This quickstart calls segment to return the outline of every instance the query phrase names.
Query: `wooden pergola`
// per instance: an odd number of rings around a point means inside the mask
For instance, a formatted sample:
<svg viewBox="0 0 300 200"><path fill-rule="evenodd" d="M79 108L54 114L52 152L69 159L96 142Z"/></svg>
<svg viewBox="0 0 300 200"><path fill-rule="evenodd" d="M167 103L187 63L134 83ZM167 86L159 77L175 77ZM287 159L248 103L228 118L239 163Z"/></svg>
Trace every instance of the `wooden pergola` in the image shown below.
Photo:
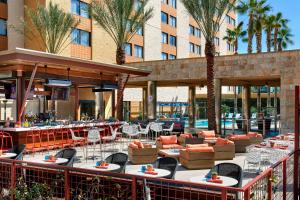
<svg viewBox="0 0 300 200"><path fill-rule="evenodd" d="M103 83L117 83L118 77L123 76L137 77L142 76L146 76L150 74L150 71L128 66L103 63L80 59L61 56L48 53L24 49L17 48L14 50L4 51L0 52L0 85L10 81L15 81L17 93L16 103L17 107L17 117L19 124L22 120L24 113L27 98L33 83L36 85L42 85L47 78L70 80L75 89L75 119L78 119L79 101L78 88L83 87L93 87L98 86ZM35 91L38 95L46 95L44 91L39 92ZM25 89L25 81L27 81L27 85ZM125 87L126 81L124 85L118 87Z"/></svg>

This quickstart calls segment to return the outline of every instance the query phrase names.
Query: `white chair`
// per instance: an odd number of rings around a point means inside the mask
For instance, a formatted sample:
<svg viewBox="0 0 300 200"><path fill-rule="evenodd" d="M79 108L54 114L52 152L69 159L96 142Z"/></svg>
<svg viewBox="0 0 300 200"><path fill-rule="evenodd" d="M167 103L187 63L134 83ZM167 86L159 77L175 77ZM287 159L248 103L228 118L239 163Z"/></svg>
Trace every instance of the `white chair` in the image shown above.
<svg viewBox="0 0 300 200"><path fill-rule="evenodd" d="M229 119L233 119L233 115L235 115L233 113L229 113L227 117Z"/></svg>
<svg viewBox="0 0 300 200"><path fill-rule="evenodd" d="M165 133L167 133L171 134L174 128L174 123L172 123L170 127L165 129L163 129L164 134Z"/></svg>
<svg viewBox="0 0 300 200"><path fill-rule="evenodd" d="M118 128L113 129L112 126L109 125L111 133L111 134L110 136L106 136L102 137L102 139L103 143L110 142L111 144L112 149L114 150L115 148L115 141L117 137L117 135L118 131L117 133Z"/></svg>
<svg viewBox="0 0 300 200"><path fill-rule="evenodd" d="M102 152L103 154L102 150L101 139L99 131L96 129L92 129L88 131L87 141L86 150L86 160L88 157L88 152L89 144L92 144L93 146L93 159L95 159L96 144L99 143L100 149L101 160L103 159Z"/></svg>
<svg viewBox="0 0 300 200"><path fill-rule="evenodd" d="M84 137L80 137L76 136L73 130L74 129L69 129L70 131L73 142L73 144L74 146L79 145L81 147L82 147L83 155L85 158L84 144L85 146L85 139Z"/></svg>
<svg viewBox="0 0 300 200"><path fill-rule="evenodd" d="M150 127L150 130L154 132L155 134L154 142L155 141L156 141L158 134L159 133L163 132L162 123L152 123Z"/></svg>
<svg viewBox="0 0 300 200"><path fill-rule="evenodd" d="M140 134L138 130L138 126L136 125L124 125L122 131L124 133L129 137L129 144L132 140L132 136L133 137L139 138Z"/></svg>
<svg viewBox="0 0 300 200"><path fill-rule="evenodd" d="M245 172L245 169L246 171L245 166L247 162L247 171L251 172L250 171L250 166L253 166L253 168L257 174L258 173L261 171L261 161L262 161L261 157L261 153L258 151L251 151L247 153L246 152L246 156L244 161L244 165L243 168Z"/></svg>
<svg viewBox="0 0 300 200"><path fill-rule="evenodd" d="M145 136L146 140L148 140L149 136L148 138L149 134L151 123L148 123L145 129L142 128L140 124L139 125L139 133L141 137L144 136Z"/></svg>
<svg viewBox="0 0 300 200"><path fill-rule="evenodd" d="M238 112L235 116L235 119L240 119L241 118L241 114L239 113Z"/></svg>

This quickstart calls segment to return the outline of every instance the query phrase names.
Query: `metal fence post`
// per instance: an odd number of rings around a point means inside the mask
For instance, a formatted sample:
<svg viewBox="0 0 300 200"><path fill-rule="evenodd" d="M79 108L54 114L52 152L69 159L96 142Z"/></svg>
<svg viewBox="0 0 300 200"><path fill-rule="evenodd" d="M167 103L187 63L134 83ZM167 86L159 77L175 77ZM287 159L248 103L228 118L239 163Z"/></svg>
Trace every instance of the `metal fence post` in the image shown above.
<svg viewBox="0 0 300 200"><path fill-rule="evenodd" d="M64 172L64 178L65 194L65 200L70 200L70 181L69 170L65 169Z"/></svg>
<svg viewBox="0 0 300 200"><path fill-rule="evenodd" d="M250 188L249 188L245 190L244 193L244 200L250 200Z"/></svg>
<svg viewBox="0 0 300 200"><path fill-rule="evenodd" d="M227 190L226 189L222 189L221 194L221 200L227 200Z"/></svg>
<svg viewBox="0 0 300 200"><path fill-rule="evenodd" d="M16 186L16 165L15 161L13 161L11 167L11 189L14 189ZM11 200L14 200L14 195L12 192L11 196Z"/></svg>
<svg viewBox="0 0 300 200"><path fill-rule="evenodd" d="M287 184L286 186L287 182L286 180L287 176L287 159L284 159L283 162L283 167L282 165L283 169L282 168L283 172L282 173L283 177L283 200L286 200L286 192Z"/></svg>
<svg viewBox="0 0 300 200"><path fill-rule="evenodd" d="M268 177L268 183L267 190L268 196L267 200L272 200L272 175L273 171L271 171Z"/></svg>
<svg viewBox="0 0 300 200"><path fill-rule="evenodd" d="M137 200L137 190L136 192L137 188L136 186L137 182L137 178L135 177L134 177L132 179L132 196L131 200Z"/></svg>

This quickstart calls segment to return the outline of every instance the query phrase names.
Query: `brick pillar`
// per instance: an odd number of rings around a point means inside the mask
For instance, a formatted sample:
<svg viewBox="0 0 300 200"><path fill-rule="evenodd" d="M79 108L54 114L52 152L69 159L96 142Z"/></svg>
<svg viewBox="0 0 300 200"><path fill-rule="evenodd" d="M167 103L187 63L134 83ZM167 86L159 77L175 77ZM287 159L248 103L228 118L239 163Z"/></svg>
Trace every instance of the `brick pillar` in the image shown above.
<svg viewBox="0 0 300 200"><path fill-rule="evenodd" d="M147 118L148 108L148 98L147 100L148 96L148 92L146 87L145 86L142 90L143 94L142 93L143 97L143 109L142 107L143 111L143 119L145 120Z"/></svg>
<svg viewBox="0 0 300 200"><path fill-rule="evenodd" d="M156 81L148 81L148 88L147 86L148 94L147 98L148 104L148 119L156 119L157 100L157 86Z"/></svg>

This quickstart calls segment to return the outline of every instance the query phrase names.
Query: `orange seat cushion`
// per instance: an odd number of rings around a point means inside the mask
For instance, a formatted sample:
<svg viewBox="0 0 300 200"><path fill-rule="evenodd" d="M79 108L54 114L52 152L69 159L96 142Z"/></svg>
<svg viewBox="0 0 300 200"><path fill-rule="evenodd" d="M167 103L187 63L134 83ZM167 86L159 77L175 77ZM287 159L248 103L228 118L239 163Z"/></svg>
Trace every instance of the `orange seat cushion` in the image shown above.
<svg viewBox="0 0 300 200"><path fill-rule="evenodd" d="M233 142L227 139L219 138L217 138L216 145L222 145L233 144Z"/></svg>
<svg viewBox="0 0 300 200"><path fill-rule="evenodd" d="M227 138L233 141L238 140L248 140L251 138L249 136L245 135L233 135L231 136L230 136Z"/></svg>
<svg viewBox="0 0 300 200"><path fill-rule="evenodd" d="M206 144L188 144L187 143L186 148L196 148L207 147L210 145Z"/></svg>
<svg viewBox="0 0 300 200"><path fill-rule="evenodd" d="M135 143L131 143L130 142L129 147L133 149L138 149L139 148L138 145L134 144Z"/></svg>
<svg viewBox="0 0 300 200"><path fill-rule="evenodd" d="M188 133L183 133L185 134L180 134L180 137L187 138L192 138L193 137L192 134Z"/></svg>
<svg viewBox="0 0 300 200"><path fill-rule="evenodd" d="M142 142L138 140L136 140L135 139L134 144L138 146L138 148L144 148L144 146Z"/></svg>
<svg viewBox="0 0 300 200"><path fill-rule="evenodd" d="M177 144L177 136L175 135L171 135L173 136L160 136L160 140L162 143L164 145Z"/></svg>
<svg viewBox="0 0 300 200"><path fill-rule="evenodd" d="M201 131L199 134L199 136L201 136L205 138L214 138L215 136L215 131L211 130L213 131Z"/></svg>
<svg viewBox="0 0 300 200"><path fill-rule="evenodd" d="M186 151L189 152L214 152L214 151L213 147L200 147L198 148L187 148Z"/></svg>
<svg viewBox="0 0 300 200"><path fill-rule="evenodd" d="M252 137L262 137L262 134L260 134L256 132L249 132L247 135L247 136Z"/></svg>

